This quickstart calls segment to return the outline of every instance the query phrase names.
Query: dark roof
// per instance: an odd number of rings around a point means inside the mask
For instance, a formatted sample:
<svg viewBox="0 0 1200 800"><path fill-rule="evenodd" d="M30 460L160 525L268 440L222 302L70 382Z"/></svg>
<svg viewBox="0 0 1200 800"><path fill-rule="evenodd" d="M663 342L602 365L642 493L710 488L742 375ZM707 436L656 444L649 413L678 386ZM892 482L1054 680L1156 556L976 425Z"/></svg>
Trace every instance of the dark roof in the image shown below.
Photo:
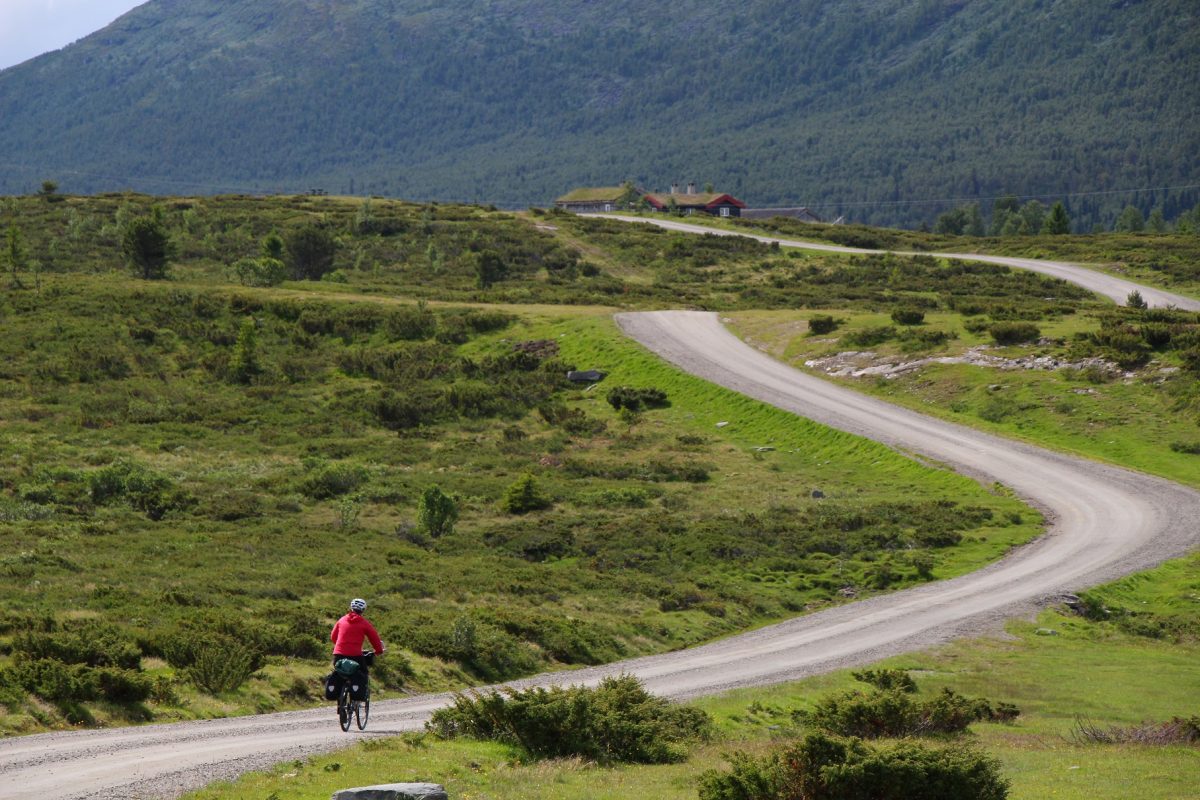
<svg viewBox="0 0 1200 800"><path fill-rule="evenodd" d="M624 186L613 187L577 188L566 194L556 199L555 203L580 202L617 202L628 192Z"/></svg>
<svg viewBox="0 0 1200 800"><path fill-rule="evenodd" d="M673 199L677 207L710 208L715 206L727 204L742 208L746 207L743 202L726 193L711 193L707 192L690 194L684 193L650 193L645 196L648 202L657 208L667 208Z"/></svg>

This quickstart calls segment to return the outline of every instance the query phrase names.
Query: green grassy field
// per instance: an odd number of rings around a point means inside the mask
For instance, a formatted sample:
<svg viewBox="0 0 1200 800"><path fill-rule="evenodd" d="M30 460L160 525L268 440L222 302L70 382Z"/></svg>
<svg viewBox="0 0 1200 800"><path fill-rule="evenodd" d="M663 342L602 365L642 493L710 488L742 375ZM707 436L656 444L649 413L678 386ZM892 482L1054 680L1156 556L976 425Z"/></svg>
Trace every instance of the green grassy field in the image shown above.
<svg viewBox="0 0 1200 800"><path fill-rule="evenodd" d="M1200 557L1194 556L1093 591L1112 611L1140 612L1144 618L1173 618L1191 631L1181 637L1153 638L1124 631L1117 623L1089 621L1073 614L1046 611L1035 621L1013 621L1005 638L961 641L935 650L889 659L880 665L909 671L926 697L946 687L966 695L1015 704L1022 713L1012 722L976 722L965 736L1001 761L1012 800L1184 800L1195 798L1200 772L1200 754L1194 745L1096 744L1080 737L1081 726L1124 727L1194 715L1200 677L1195 667L1200 619ZM793 709L811 709L816 699L855 685L847 671L776 687L738 691L694 703L714 716L719 734L713 742L695 747L685 764L603 767L572 760L526 763L517 751L492 743L444 742L425 734L367 741L332 755L280 765L277 769L189 794L187 800L230 800L274 795L302 800L323 799L339 788L395 781L431 781L445 784L452 797L480 800L581 800L638 796L680 800L694 800L699 773L724 767L723 754L737 750L759 754L803 732L792 720Z"/></svg>
<svg viewBox="0 0 1200 800"><path fill-rule="evenodd" d="M951 333L955 337L940 345L907 352L902 341L890 340L869 346L872 356L852 360L860 366L910 363L921 359L960 358L970 350L1014 364L1035 359L1049 360L1049 367L1005 369L974 363L928 363L892 376L832 377L854 388L927 413L1008 436L1151 473L1200 487L1200 457L1190 451L1200 439L1200 419L1195 400L1198 384L1185 354L1172 349L1142 349L1136 357L1143 362L1120 366L1125 354L1094 345L1095 319L1078 315L1039 322L1041 337L1036 343L998 346L986 331L970 332L970 318L950 313L933 313L920 328ZM885 314L833 313L846 323L829 335L809 335L806 314L797 312L749 312L731 314L733 330L776 356L805 370L805 362L869 348L842 339L864 330L894 325ZM1195 315L1179 314L1180 337L1196 326ZM818 375L830 373L817 366Z"/></svg>
<svg viewBox="0 0 1200 800"><path fill-rule="evenodd" d="M8 730L189 718L311 705L323 662L323 636L349 594L368 596L385 638L403 643L404 653L380 676L391 689L434 690L681 647L836 602L847 586L862 595L971 570L1038 533L1040 517L1016 501L953 474L922 467L875 444L813 425L679 374L622 337L606 314L586 308L464 309L325 294L135 283L108 276L55 276L6 298L4 436L5 594L3 637ZM244 629L264 659L248 656L244 680L228 686L196 678L198 651L228 645L228 632ZM414 528L417 499L432 484L459 497L460 518L453 534L433 539ZM671 399L669 407L619 415L604 399L605 385L658 386ZM504 493L524 474L532 475L551 507L522 516L503 511ZM76 662L79 686L29 685L19 672L30 662L52 672ZM254 320L256 370L242 379L231 367L246 320ZM117 695L94 696L88 677L118 664L129 687ZM612 373L595 391L570 386L561 378L570 363ZM514 360L514 342L536 342L554 357ZM105 647L53 645L57 637L106 641ZM19 703L22 689L48 696L44 707ZM397 402L398 391L424 398L416 409ZM339 562L358 574L349 589Z"/></svg>
<svg viewBox="0 0 1200 800"><path fill-rule="evenodd" d="M562 215L331 198L156 198L116 195L54 202L14 197L0 203L0 226L19 229L26 255L0 295L1 532L0 699L4 734L269 711L315 705L328 628L350 595L365 595L396 656L376 675L387 692L437 690L687 646L837 602L846 587L861 596L973 570L1041 531L1041 517L1009 496L685 376L622 337L611 320L612 310L686 306L724 310L738 333L788 362L868 349L896 360L956 355L989 342L994 323L1036 324L1039 342L986 351L1009 359L1042 356L1089 366L1043 371L932 364L894 379L846 379L858 389L989 430L1200 485L1193 319L1144 320L1040 275L919 258L822 256ZM944 685L1016 703L1027 712L1013 725L978 724L973 735L1003 762L1017 797L1184 797L1196 769L1195 749L1078 745L1065 738L1077 713L1113 725L1194 713L1198 583L1195 557L1090 594L1097 620L1052 615L1011 629L1016 639L966 643L893 662L913 669L926 692ZM764 750L785 733L769 708L801 706L850 678L841 675L705 701L724 734L679 766L605 769L578 763L524 764L503 748L407 737L280 769L200 797L327 797L332 787L418 777L449 783L457 797L695 797L695 776L733 746ZM325 278L262 287L238 286L232 265L255 255L267 234L316 225L333 234L336 256ZM167 281L133 280L123 270L119 240L123 224L160 204L177 251ZM433 537L416 526L418 498L434 484L455 497L460 515L452 533ZM605 398L619 384L665 391L667 405L618 412ZM222 682L211 653L228 651L231 631L253 640L236 681ZM510 488L528 474L547 507L525 513L505 510ZM595 388L566 383L568 366L608 371ZM1145 241L1080 237L1079 248L1141 248ZM835 333L808 337L807 322L818 313L840 320ZM476 272L486 250L505 266L486 286ZM896 325L894 311L923 311L923 325ZM347 589L344 566L360 577Z"/></svg>

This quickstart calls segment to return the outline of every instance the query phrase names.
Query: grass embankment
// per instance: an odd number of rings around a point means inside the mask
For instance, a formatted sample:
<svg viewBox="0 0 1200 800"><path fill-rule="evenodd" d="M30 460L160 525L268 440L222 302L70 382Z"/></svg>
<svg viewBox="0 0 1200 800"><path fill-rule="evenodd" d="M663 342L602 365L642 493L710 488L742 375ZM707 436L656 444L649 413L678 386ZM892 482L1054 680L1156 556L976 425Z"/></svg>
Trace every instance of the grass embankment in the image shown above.
<svg viewBox="0 0 1200 800"><path fill-rule="evenodd" d="M735 332L784 361L921 412L1056 449L1156 474L1193 486L1200 484L1200 415L1196 414L1200 386L1190 352L1169 345L1151 349L1140 334L1160 329L1157 323L1141 323L1135 310L1115 310L1103 316L1121 318L1114 338L1093 317L1077 315L1038 321L1039 341L999 346L976 318L950 313L928 313L924 324L910 328L927 336L933 331L953 337L941 343L916 349L894 336L864 344L862 335L886 329L904 331L883 314L822 312L844 320L835 332L821 335L810 334L805 321L813 315L794 312L731 313ZM877 373L854 377L830 374L840 367L860 369L910 363L925 359L930 362L885 377ZM1173 336L1187 347L1200 328L1200 316L1178 313ZM970 353L1011 363L1011 369L972 363L936 363L938 358L963 358ZM1039 368L1021 367L1041 358ZM1122 352L1107 342L1129 347ZM837 357L852 351L861 355ZM803 366L817 360L814 369Z"/></svg>
<svg viewBox="0 0 1200 800"><path fill-rule="evenodd" d="M926 698L947 687L965 695L1015 704L1022 713L1012 722L976 722L965 736L1001 762L1012 800L1182 800L1193 798L1200 775L1200 754L1195 745L1102 744L1080 737L1081 727L1122 728L1194 715L1200 677L1194 666L1200 652L1195 640L1200 629L1200 557L1193 557L1096 589L1088 595L1097 609L1104 605L1116 621L1090 621L1070 613L1046 612L1035 622L1012 622L1008 638L957 642L933 651L889 659L881 665L909 670ZM723 767L723 754L735 750L761 754L800 732L790 712L810 708L823 696L857 686L847 670L777 687L734 692L694 703L714 715L719 733L715 742L695 747L687 762L667 765L602 767L573 760L528 763L514 750L493 743L445 742L421 735L365 740L336 754L296 762L187 795L189 800L228 800L272 795L298 800L318 800L341 788L396 781L431 781L445 784L452 797L478 800L615 800L631 796L696 800L696 779L704 770ZM1158 630L1158 639L1137 634Z"/></svg>
<svg viewBox="0 0 1200 800"><path fill-rule="evenodd" d="M608 318L584 309L546 309L519 319L508 312L314 299L265 290L197 289L76 275L47 277L40 293L29 289L6 296L5 383L0 403L8 461L4 467L5 665L42 663L35 675L72 674L67 686L32 677L27 668L5 671L12 730L264 711L310 704L324 666L324 634L350 594L368 596L385 638L404 647L379 675L387 687L432 690L676 648L835 602L846 588L864 594L970 570L1038 532L1038 515L959 476L924 468L874 444L812 425L679 374L624 339ZM459 498L460 519L453 533L436 539L414 528L417 498L434 483ZM603 397L608 387L623 383L665 389L671 406L618 415ZM551 507L516 516L502 509L507 489L528 472ZM240 681L212 674L231 634L248 644ZM568 362L612 372L594 391L571 386L562 379ZM107 695L94 683L103 669L121 669L122 691ZM46 698L44 707L18 702L22 686ZM534 355L513 348L533 341Z"/></svg>

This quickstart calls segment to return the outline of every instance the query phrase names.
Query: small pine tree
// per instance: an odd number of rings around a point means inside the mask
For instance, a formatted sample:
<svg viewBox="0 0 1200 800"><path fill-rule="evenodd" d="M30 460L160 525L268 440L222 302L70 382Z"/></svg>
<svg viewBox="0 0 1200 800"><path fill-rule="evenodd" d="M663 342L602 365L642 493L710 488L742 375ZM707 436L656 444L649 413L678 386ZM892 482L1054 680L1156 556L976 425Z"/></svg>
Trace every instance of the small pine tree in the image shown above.
<svg viewBox="0 0 1200 800"><path fill-rule="evenodd" d="M434 538L452 533L454 525L459 515L459 508L455 498L444 493L437 485L428 487L424 490L418 502L418 526L421 531Z"/></svg>
<svg viewBox="0 0 1200 800"><path fill-rule="evenodd" d="M25 267L25 261L26 257L20 229L14 225L9 227L6 236L6 254L10 275L10 288L22 288L18 272Z"/></svg>
<svg viewBox="0 0 1200 800"><path fill-rule="evenodd" d="M1070 220L1064 204L1060 201L1055 203L1051 210L1050 214L1045 219L1042 232L1051 235L1064 235L1070 233Z"/></svg>
<svg viewBox="0 0 1200 800"><path fill-rule="evenodd" d="M522 477L509 487L502 502L502 508L509 514L523 514L531 511L549 508L552 504L551 500L540 490L533 475L526 472Z"/></svg>
<svg viewBox="0 0 1200 800"><path fill-rule="evenodd" d="M254 375L258 373L260 369L257 359L257 341L256 326L253 319L245 319L242 324L230 360L229 368L231 376L238 383L248 383Z"/></svg>
<svg viewBox="0 0 1200 800"><path fill-rule="evenodd" d="M490 250L486 250L474 255L475 267L478 288L487 289L494 283L503 279L507 272L507 267L497 252Z"/></svg>
<svg viewBox="0 0 1200 800"><path fill-rule="evenodd" d="M167 274L167 266L173 252L172 244L164 220L161 208L155 207L150 215L129 220L123 227L122 238L122 252L130 268L143 279L151 280L165 278Z"/></svg>
<svg viewBox="0 0 1200 800"><path fill-rule="evenodd" d="M1133 290L1127 295L1126 306L1133 309L1144 309L1148 307L1146 302L1138 290Z"/></svg>
<svg viewBox="0 0 1200 800"><path fill-rule="evenodd" d="M328 230L309 224L290 232L286 239L285 248L287 259L293 278L300 280L319 280L333 268L337 247L336 240Z"/></svg>

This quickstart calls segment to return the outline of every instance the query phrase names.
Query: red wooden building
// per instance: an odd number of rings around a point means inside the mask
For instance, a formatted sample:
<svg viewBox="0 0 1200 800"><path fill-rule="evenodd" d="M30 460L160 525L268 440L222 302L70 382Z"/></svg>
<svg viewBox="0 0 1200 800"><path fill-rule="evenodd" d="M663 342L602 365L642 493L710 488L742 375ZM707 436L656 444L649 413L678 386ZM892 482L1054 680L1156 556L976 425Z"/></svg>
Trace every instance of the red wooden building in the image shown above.
<svg viewBox="0 0 1200 800"><path fill-rule="evenodd" d="M674 185L670 193L647 193L644 198L654 210L667 212L676 212L686 214L702 213L723 217L739 217L746 204L729 194L712 192L696 192L694 184L689 184L686 192L679 192Z"/></svg>

